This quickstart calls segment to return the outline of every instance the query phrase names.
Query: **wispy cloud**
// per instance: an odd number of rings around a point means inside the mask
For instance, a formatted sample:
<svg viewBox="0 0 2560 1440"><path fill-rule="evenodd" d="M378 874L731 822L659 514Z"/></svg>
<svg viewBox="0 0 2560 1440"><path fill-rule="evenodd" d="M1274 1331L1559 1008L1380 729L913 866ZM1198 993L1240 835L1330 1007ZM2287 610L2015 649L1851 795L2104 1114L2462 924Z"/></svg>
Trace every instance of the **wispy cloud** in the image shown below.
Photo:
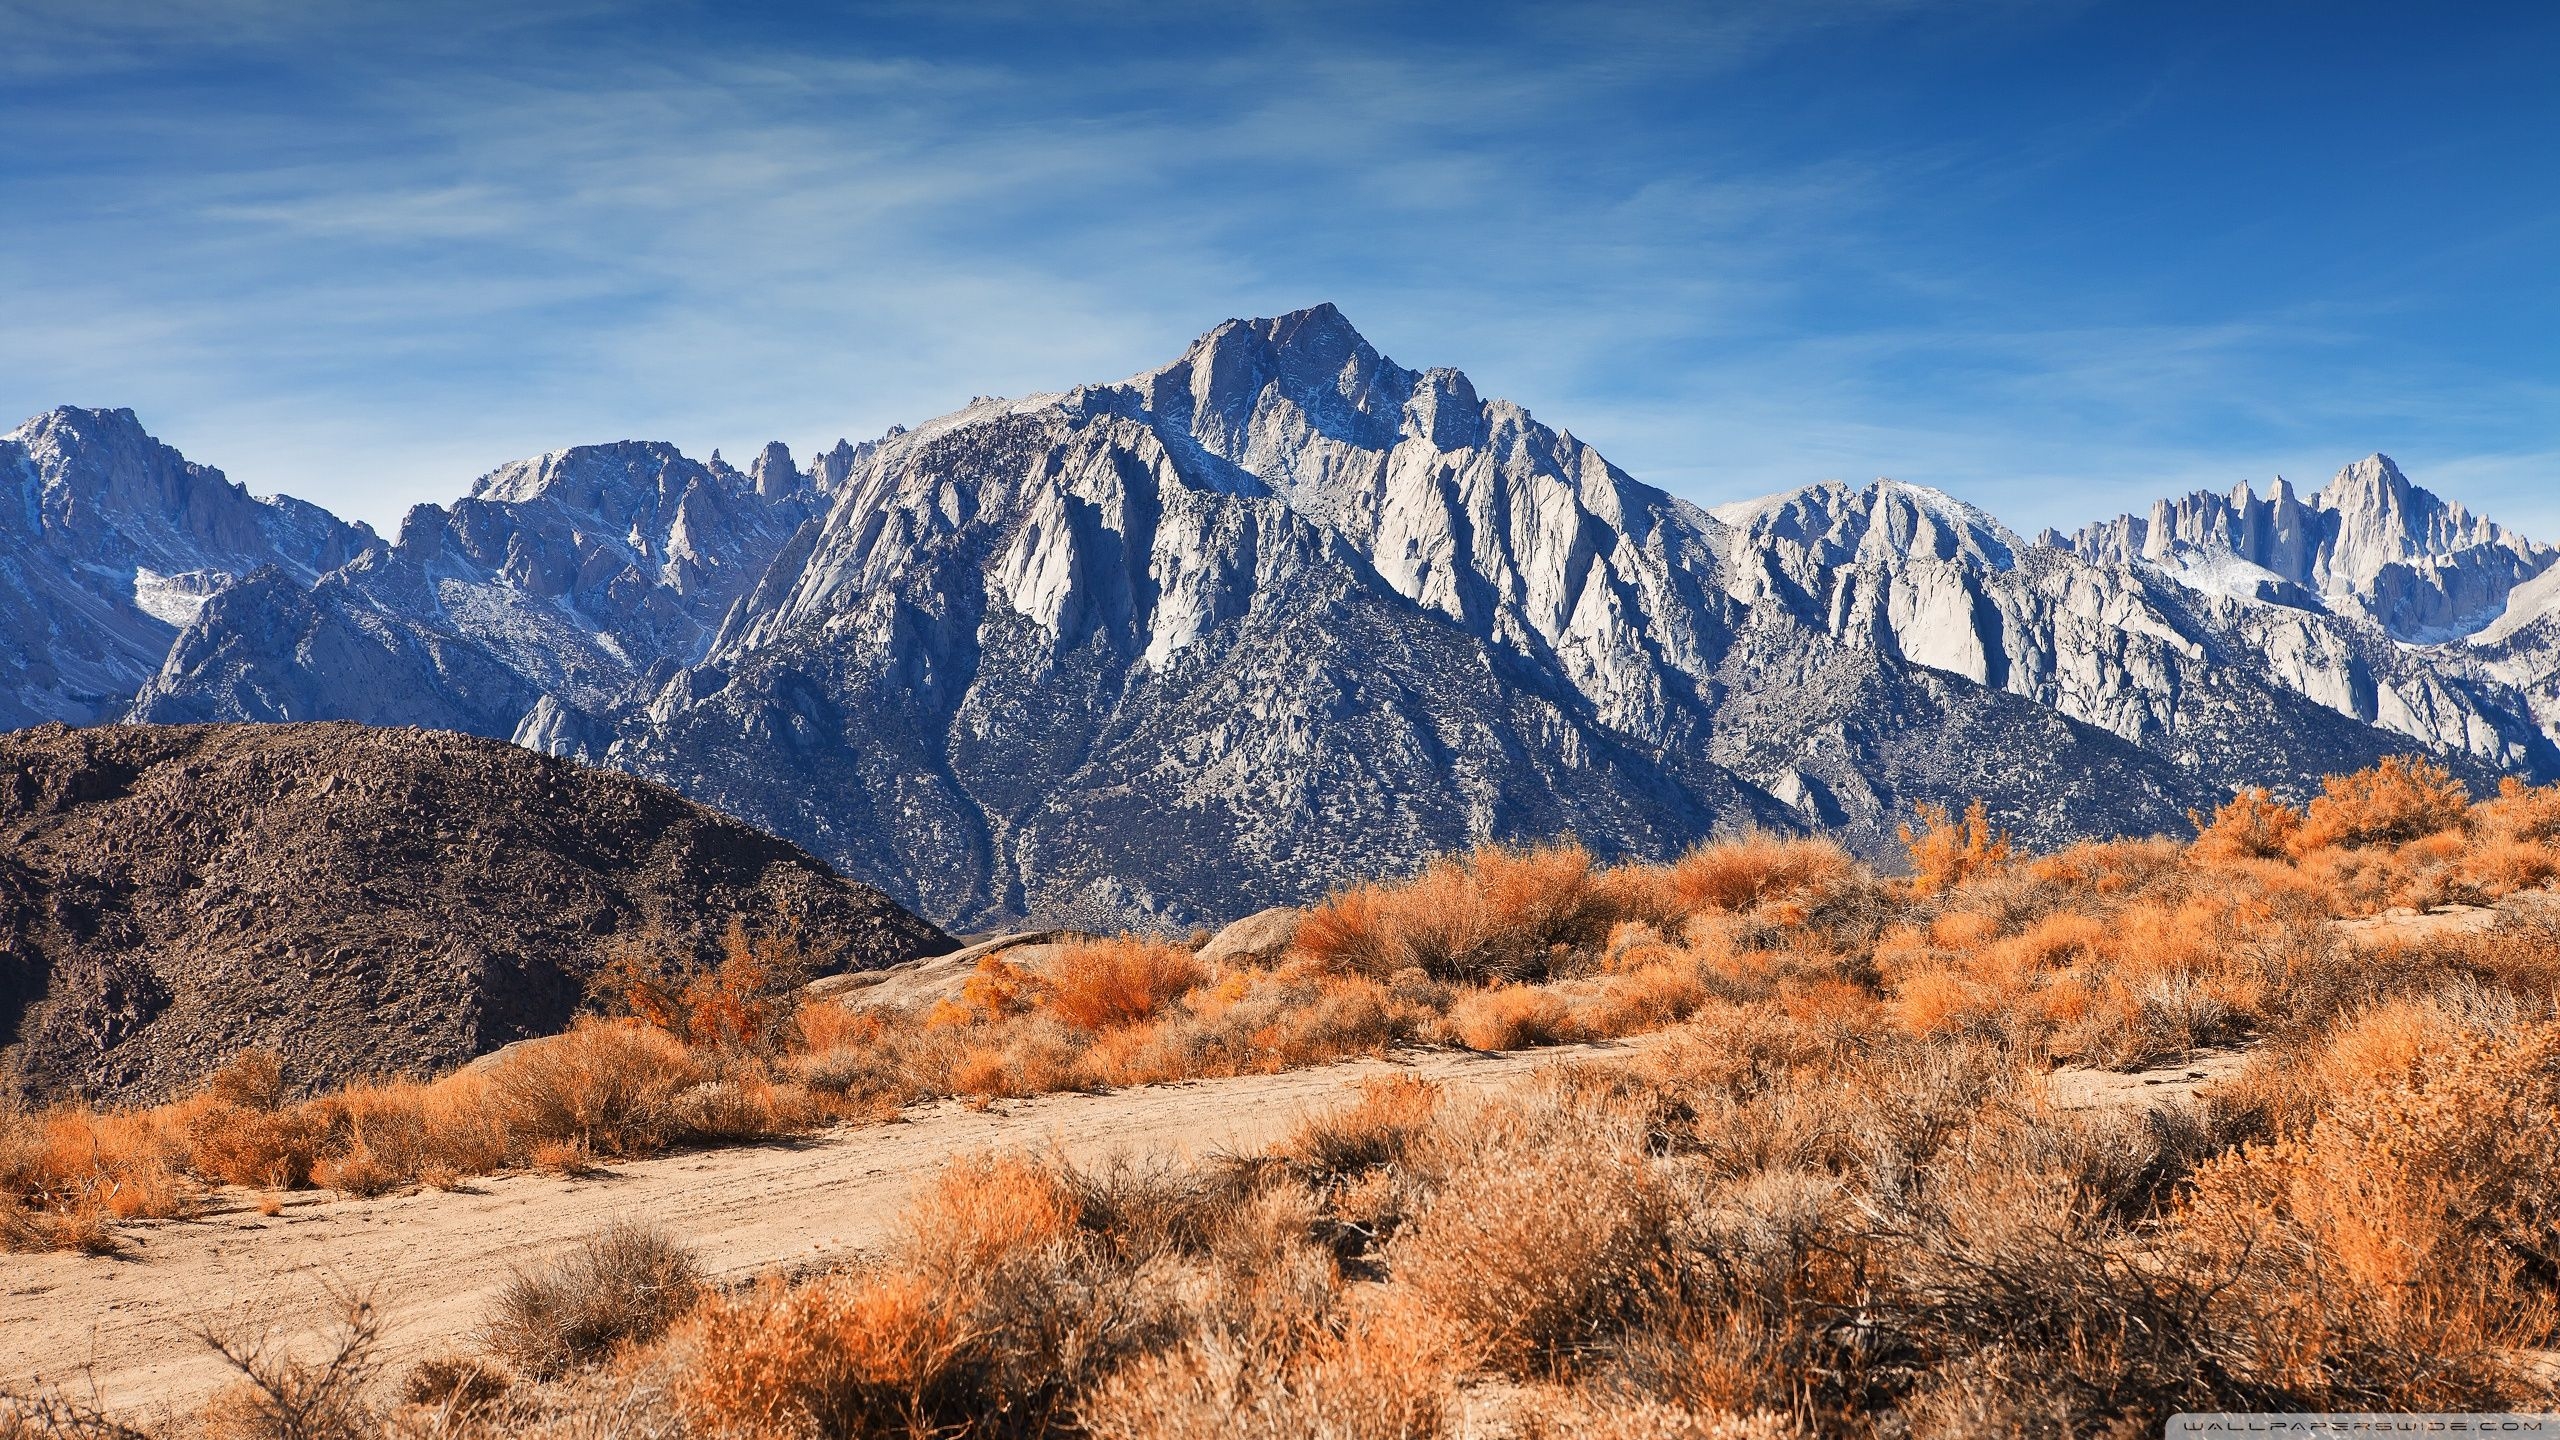
<svg viewBox="0 0 2560 1440"><path fill-rule="evenodd" d="M2032 86L1993 62L2105 17L2102 5L1586 5L1407 12L1285 2L1212 13L1153 6L890 6L766 16L674 6L1 3L0 205L11 345L0 349L0 404L128 403L202 459L383 523L517 453L628 434L742 448L778 435L804 447L924 418L981 393L1052 389L1153 365L1220 318L1333 299L1406 364L1458 364L1656 480L1710 501L1827 476L1893 473L1966 491L2032 528L2278 463L2327 468L2376 446L2432 456L2506 505L2542 477L2555 400L2503 369L2385 340L2398 292L2241 294L2204 273L2178 290L2102 223L2136 148L2191 84L2175 61L2035 101L2056 123L1931 111L1989 104L1951 84ZM2163 232L2150 247L2214 247Z"/></svg>

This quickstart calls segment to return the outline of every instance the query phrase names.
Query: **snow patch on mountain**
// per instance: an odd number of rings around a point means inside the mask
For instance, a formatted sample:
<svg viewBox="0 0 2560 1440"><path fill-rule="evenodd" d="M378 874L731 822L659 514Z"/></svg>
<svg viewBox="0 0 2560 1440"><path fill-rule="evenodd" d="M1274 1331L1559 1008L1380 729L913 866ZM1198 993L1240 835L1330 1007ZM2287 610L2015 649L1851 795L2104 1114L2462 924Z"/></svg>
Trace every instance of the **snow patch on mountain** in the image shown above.
<svg viewBox="0 0 2560 1440"><path fill-rule="evenodd" d="M181 627L193 621L211 595L233 582L236 577L221 571L194 571L172 576L164 576L146 566L136 566L134 573L132 596L137 608L166 624Z"/></svg>

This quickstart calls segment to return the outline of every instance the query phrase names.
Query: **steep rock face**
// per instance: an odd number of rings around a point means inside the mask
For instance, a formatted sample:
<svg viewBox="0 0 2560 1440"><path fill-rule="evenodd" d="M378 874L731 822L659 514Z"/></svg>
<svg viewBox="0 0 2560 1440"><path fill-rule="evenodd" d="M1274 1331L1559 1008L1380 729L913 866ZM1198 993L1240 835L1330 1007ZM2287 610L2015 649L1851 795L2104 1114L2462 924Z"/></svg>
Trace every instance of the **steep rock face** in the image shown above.
<svg viewBox="0 0 2560 1440"><path fill-rule="evenodd" d="M2193 576L2146 562L2092 562L2075 551L2025 544L1985 514L1932 490L1882 480L1860 490L1829 483L1714 511L1732 529L1727 549L1730 594L1754 605L1773 605L1841 642L1960 675L2098 727L2226 785L2266 784L2292 794L2395 749L2394 734L2453 755L2482 775L2502 770L2544 773L2560 762L2517 688L2469 666L2448 666L2414 654L2368 623L2295 607L2283 598L2192 585Z"/></svg>
<svg viewBox="0 0 2560 1440"><path fill-rule="evenodd" d="M159 1099L183 1090L241 1047L277 1049L303 1084L439 1070L509 1041L562 1028L605 941L647 927L707 947L734 914L756 928L790 923L827 964L867 968L949 948L948 938L868 887L841 880L810 855L642 781L455 734L328 725L27 729L0 741L0 1054L15 1090L35 1098Z"/></svg>
<svg viewBox="0 0 2560 1440"><path fill-rule="evenodd" d="M584 755L599 747L617 718L675 668L699 660L717 627L774 555L817 510L820 496L777 443L744 474L720 462L695 463L665 444L629 442L559 451L496 469L451 507L419 506L405 519L397 545L370 552L312 584L289 576L226 600L179 635L129 713L145 721L358 719L374 723L418 723L510 738L553 753Z"/></svg>
<svg viewBox="0 0 2560 1440"><path fill-rule="evenodd" d="M1464 375L1452 370L1406 371L1384 359L1329 305L1272 320L1228 322L1201 339L1182 360L1105 392L1138 406L1176 450L1188 443L1262 481L1292 509L1341 536L1393 590L1485 641L1529 656L1563 676L1609 726L1658 742L1669 740L1682 690L1711 667L1722 617L1706 602L1713 591L1713 551L1700 512L1629 478L1568 433L1548 429L1510 401L1481 401Z"/></svg>
<svg viewBox="0 0 2560 1440"><path fill-rule="evenodd" d="M2143 561L2168 567L2197 588L2367 619L2402 641L2436 642L2471 634L2498 617L2514 588L2553 567L2560 548L2535 543L2410 483L2390 458L2376 453L2347 467L2306 503L2279 476L2269 496L2254 496L2245 480L2226 497L2204 492L2156 503L2147 519L2126 516L2084 528L2065 543L2087 558L2127 564Z"/></svg>
<svg viewBox="0 0 2560 1440"><path fill-rule="evenodd" d="M132 411L62 408L31 418L0 441L0 729L55 719L84 724L113 716L159 666L177 632L213 595L260 568L275 567L307 584L374 546L372 534L296 499L256 499L212 468L194 464L144 433Z"/></svg>
<svg viewBox="0 0 2560 1440"><path fill-rule="evenodd" d="M1607 847L1662 854L1729 823L1789 824L1786 811L1702 759L1685 758L1599 722L1592 702L1536 654L1497 643L1398 592L1346 536L1295 510L1274 485L1165 429L1134 395L1134 385L986 408L890 440L866 458L786 587L779 567L708 664L675 678L613 757L737 812L786 828L940 915L1192 923L1247 899L1305 899L1342 878L1409 867L1418 857L1481 837L1582 833Z"/></svg>

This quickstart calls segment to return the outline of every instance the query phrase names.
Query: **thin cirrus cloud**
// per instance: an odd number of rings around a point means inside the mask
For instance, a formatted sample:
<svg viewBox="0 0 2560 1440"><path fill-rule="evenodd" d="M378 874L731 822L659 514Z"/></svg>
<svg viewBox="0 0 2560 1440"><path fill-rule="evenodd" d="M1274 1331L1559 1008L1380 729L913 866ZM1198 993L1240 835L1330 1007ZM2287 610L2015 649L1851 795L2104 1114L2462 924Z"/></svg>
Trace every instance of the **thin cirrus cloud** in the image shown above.
<svg viewBox="0 0 2560 1440"><path fill-rule="evenodd" d="M2317 95L2319 74L2271 72L2251 32L2155 41L2138 6L1473 6L1390 15L1319 4L1248 5L1213 17L1150 5L718 11L681 5L70 5L0 4L1 282L13 298L0 401L133 405L159 434L260 489L295 492L381 525L526 452L634 434L735 451L777 436L805 449L928 417L982 394L1058 389L1160 363L1217 320L1331 299L1403 363L1457 365L1665 487L1709 503L1827 477L1888 474L1956 490L2030 530L2280 469L2309 481L2376 447L2491 513L2560 535L2545 293L2492 300L2551 237L2549 206L2492 195L2465 116L2333 138L2246 94ZM2486 35L2401 67L2410 85L2476 85L2499 47ZM2427 200L2429 223L2389 227L2322 208L2356 193ZM2549 132L2547 101L2493 118L2515 136Z"/></svg>

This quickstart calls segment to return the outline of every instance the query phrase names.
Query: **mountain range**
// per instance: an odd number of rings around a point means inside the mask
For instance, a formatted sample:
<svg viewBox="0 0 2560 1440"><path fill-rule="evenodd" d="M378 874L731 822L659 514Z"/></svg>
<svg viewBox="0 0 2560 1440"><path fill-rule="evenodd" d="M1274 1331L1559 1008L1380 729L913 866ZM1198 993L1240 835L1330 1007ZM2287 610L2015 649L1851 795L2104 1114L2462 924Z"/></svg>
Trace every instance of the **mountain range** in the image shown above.
<svg viewBox="0 0 2560 1440"><path fill-rule="evenodd" d="M1603 853L1657 856L1738 827L1822 830L1883 855L1914 804L1982 799L2027 844L2168 831L2243 785L2295 795L2389 753L2429 753L2471 781L2560 775L2560 553L2419 488L2380 454L2349 465L2319 492L2199 494L2031 543L1980 510L1919 485L1827 483L1708 510L1659 491L1452 369L1407 370L1384 357L1331 305L1214 328L1171 363L1117 382L972 406L799 464L777 443L743 469L648 442L575 447L498 468L450 505L411 510L392 541L293 499L262 499L152 440L129 411L53 410L0 439L20 504L0 509L0 724L344 720L459 730L638 774L786 837L943 924L1199 925L1479 840L1577 835Z"/></svg>

